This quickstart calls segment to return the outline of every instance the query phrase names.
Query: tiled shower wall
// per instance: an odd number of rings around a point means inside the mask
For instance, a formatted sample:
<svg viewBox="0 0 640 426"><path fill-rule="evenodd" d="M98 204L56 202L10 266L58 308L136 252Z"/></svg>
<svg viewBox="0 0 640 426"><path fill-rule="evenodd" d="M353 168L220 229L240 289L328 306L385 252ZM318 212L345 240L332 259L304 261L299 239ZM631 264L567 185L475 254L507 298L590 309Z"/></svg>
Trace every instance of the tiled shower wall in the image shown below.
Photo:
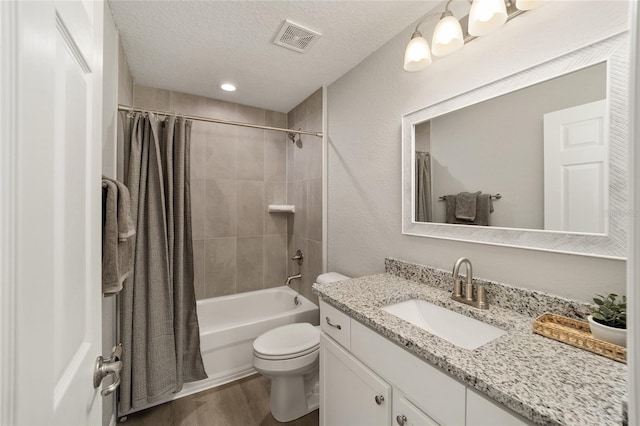
<svg viewBox="0 0 640 426"><path fill-rule="evenodd" d="M191 142L191 185L196 294L198 299L238 293L283 285L286 279L287 257L287 219L285 214L267 213L267 204L286 204L287 137L284 133L202 122L193 122ZM134 106L139 107L279 127L287 127L287 114L197 96L136 85L134 92Z"/></svg>
<svg viewBox="0 0 640 426"><path fill-rule="evenodd" d="M317 297L312 292L311 288L316 278L322 271L322 138L304 135L296 144L288 142L287 147L288 168L289 172L287 176L287 199L296 205L296 213L288 217L288 237L289 257L293 256L297 249L302 250L305 255L303 265L299 266L289 259L288 272L291 276L301 271L303 279L292 286L303 295L317 304ZM318 132L322 132L322 119L323 107L322 89L319 89L288 113L289 128Z"/></svg>

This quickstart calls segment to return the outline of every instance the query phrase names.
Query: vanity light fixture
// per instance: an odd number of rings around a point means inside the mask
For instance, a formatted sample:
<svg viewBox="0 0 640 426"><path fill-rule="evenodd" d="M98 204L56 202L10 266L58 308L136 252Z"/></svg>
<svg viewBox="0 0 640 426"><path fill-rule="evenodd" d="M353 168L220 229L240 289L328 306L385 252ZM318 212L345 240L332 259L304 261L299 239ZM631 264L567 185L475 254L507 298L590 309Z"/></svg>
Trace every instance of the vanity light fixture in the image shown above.
<svg viewBox="0 0 640 426"><path fill-rule="evenodd" d="M455 18L449 9L449 5L454 0L449 0L446 4L444 12L431 13L427 15L418 23L409 43L406 48L404 58L404 71L413 72L422 70L432 63L431 54L440 57L446 56L462 48L465 42L470 41L479 36L487 35L498 29L508 20L528 10L534 9L547 0L515 0L515 6L512 0L467 0L471 5L468 17L468 27L467 34L464 34L459 20ZM440 19L434 30L431 47L418 28L431 17L440 15Z"/></svg>
<svg viewBox="0 0 640 426"><path fill-rule="evenodd" d="M228 92L232 92L236 91L236 87L234 84L230 83L222 83L220 86L221 89Z"/></svg>

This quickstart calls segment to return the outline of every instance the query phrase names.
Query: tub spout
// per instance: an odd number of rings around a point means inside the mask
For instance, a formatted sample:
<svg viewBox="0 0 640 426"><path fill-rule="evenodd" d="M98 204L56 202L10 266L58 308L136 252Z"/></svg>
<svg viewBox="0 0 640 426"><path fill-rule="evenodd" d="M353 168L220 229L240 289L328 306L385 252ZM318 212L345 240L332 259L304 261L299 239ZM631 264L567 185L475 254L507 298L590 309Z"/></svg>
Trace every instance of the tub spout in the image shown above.
<svg viewBox="0 0 640 426"><path fill-rule="evenodd" d="M289 276L286 281L286 285L290 285L290 284L292 280L301 279L301 274L296 274L298 275Z"/></svg>

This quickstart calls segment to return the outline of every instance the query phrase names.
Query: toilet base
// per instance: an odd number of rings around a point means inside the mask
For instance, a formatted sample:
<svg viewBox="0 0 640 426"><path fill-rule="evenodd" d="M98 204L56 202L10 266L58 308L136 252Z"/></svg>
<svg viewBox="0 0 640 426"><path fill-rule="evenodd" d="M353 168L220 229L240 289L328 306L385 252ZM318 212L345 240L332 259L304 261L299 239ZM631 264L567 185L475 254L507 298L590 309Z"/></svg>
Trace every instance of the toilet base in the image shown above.
<svg viewBox="0 0 640 426"><path fill-rule="evenodd" d="M271 380L270 410L273 416L279 422L288 422L301 417L319 408L319 375L316 367L316 370L307 375L287 376L268 376Z"/></svg>

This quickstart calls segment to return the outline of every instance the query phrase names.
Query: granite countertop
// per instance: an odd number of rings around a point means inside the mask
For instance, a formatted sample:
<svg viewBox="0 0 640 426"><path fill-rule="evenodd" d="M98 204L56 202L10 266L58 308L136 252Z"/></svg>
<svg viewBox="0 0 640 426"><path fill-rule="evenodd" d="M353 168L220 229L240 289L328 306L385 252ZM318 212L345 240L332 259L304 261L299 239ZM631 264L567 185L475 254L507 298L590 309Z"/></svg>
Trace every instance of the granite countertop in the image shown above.
<svg viewBox="0 0 640 426"><path fill-rule="evenodd" d="M323 300L418 356L452 375L471 387L538 424L581 425L605 425L622 424L622 401L626 394L627 365L532 333L532 317L497 306L482 311L452 300L448 291L385 273L326 284L314 284L314 292ZM412 299L421 299L494 325L508 332L504 335L474 350L466 350L452 344L380 309L386 305Z"/></svg>

